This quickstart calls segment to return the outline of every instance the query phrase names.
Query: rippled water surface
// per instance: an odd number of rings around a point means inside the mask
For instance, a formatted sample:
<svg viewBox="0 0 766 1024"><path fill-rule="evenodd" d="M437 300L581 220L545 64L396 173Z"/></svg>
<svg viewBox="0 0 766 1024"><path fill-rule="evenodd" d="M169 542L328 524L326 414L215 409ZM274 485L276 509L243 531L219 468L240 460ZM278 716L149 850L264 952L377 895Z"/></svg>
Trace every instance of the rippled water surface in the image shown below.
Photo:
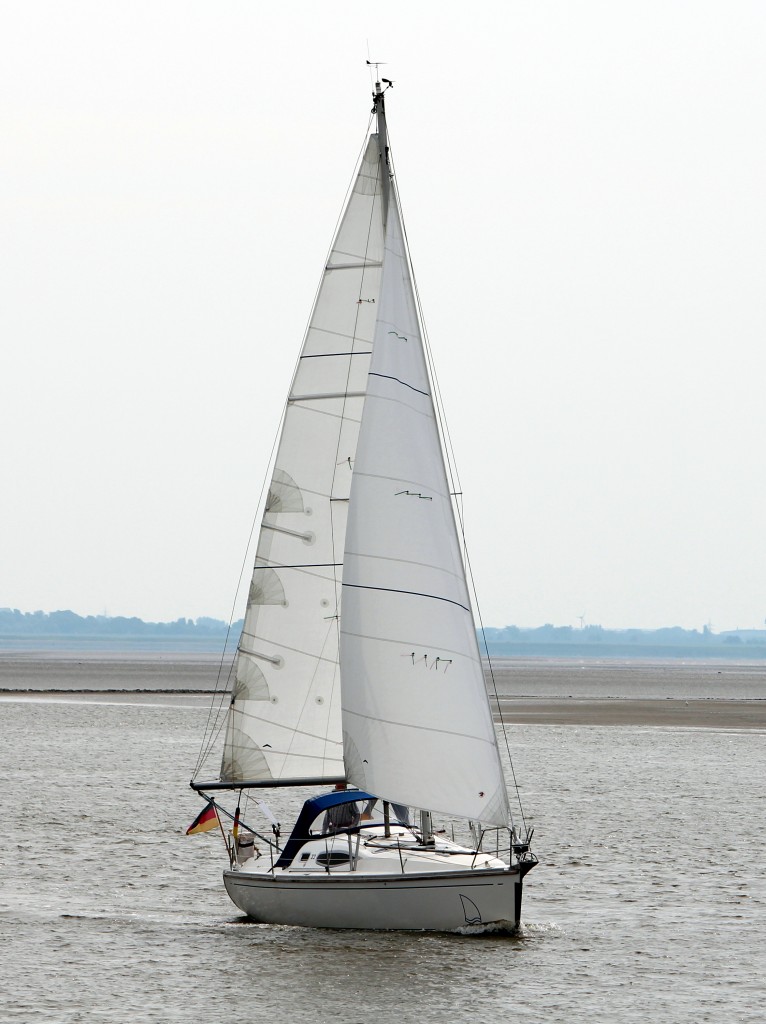
<svg viewBox="0 0 766 1024"><path fill-rule="evenodd" d="M314 931L243 923L221 887L222 843L216 834L186 838L183 832L202 804L187 787L206 713L175 700L175 706L23 702L2 703L3 749L0 771L4 810L0 899L0 959L4 981L0 1021L48 1022L307 1021L503 1021L520 1015L533 1022L763 1022L766 918L763 873L766 809L763 782L764 734L670 729L531 726L513 730L514 762L541 864L526 879L522 932L516 937Z"/></svg>

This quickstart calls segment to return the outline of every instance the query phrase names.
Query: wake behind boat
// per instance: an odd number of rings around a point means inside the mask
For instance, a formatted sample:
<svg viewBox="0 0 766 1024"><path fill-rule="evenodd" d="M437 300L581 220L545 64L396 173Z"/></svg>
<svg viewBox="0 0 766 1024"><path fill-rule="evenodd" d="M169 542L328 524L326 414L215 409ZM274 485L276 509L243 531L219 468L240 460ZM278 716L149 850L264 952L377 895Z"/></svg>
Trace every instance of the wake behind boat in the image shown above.
<svg viewBox="0 0 766 1024"><path fill-rule="evenodd" d="M513 821L482 669L454 504L456 489L448 472L389 151L383 89L378 81L373 98L377 130L369 138L327 264L290 390L263 514L225 731L220 779L191 783L209 802L192 830L221 826L231 861L223 880L233 902L253 920L315 927L442 930L519 924L523 877L536 862L521 814L522 837ZM272 817L272 838L245 822L240 802L232 814L219 801L218 792L316 785L337 789L307 800L285 845ZM469 843L434 828L433 813L468 822ZM222 827L225 818L234 820L230 835Z"/></svg>

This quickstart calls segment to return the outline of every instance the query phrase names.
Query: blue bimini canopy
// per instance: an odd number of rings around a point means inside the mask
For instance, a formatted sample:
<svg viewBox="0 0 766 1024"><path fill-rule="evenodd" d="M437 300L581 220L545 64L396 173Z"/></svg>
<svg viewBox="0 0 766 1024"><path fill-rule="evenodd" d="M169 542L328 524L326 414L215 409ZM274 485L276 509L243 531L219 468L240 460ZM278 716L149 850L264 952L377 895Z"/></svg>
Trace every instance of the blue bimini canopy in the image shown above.
<svg viewBox="0 0 766 1024"><path fill-rule="evenodd" d="M363 791L355 790L341 790L311 798L305 801L291 834L285 845L275 866L284 868L290 865L303 845L315 837L310 834L309 829L318 816L330 808L350 802L375 800L375 797Z"/></svg>

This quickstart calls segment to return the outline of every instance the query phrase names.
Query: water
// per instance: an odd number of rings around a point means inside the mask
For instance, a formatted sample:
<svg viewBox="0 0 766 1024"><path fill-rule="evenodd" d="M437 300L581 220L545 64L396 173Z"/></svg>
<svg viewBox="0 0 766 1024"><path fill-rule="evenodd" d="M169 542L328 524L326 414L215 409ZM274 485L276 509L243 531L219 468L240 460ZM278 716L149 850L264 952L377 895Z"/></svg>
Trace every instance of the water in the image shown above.
<svg viewBox="0 0 766 1024"><path fill-rule="evenodd" d="M526 879L522 929L516 937L314 931L243 923L221 887L222 844L216 833L187 838L183 831L202 805L187 786L206 712L179 696L140 704L10 701L2 703L3 751L0 773L4 812L0 889L0 956L4 978L0 1022L145 1022L310 1020L316 1024L332 1021L502 1021L517 1015L548 1024L563 1022L759 1022L763 1021L766 905L762 867L766 810L762 778L765 736L762 732L629 727L524 726L513 729L514 762L541 864Z"/></svg>

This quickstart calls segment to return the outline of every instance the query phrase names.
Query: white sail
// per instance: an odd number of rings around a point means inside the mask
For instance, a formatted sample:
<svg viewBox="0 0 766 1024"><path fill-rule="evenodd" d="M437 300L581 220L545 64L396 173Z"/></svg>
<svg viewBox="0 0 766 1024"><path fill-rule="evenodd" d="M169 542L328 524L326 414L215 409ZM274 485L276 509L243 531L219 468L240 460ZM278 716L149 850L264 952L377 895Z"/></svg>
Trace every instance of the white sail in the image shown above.
<svg viewBox="0 0 766 1024"><path fill-rule="evenodd" d="M538 862L530 849L531 829L519 842L513 830L492 854L433 830L429 813L421 814L419 827L398 814L396 829L382 800L501 826L510 824L508 800L484 679L402 227L389 164L384 97L392 82L375 82L374 104L378 133L371 137L325 271L288 399L258 543L226 734L220 782L191 782L221 814L234 820L223 881L233 902L254 921L314 927L451 931L477 927L512 928L519 924L524 875ZM205 792L254 786L326 784L344 778L365 792L327 792L306 800L288 839L273 843Z"/></svg>
<svg viewBox="0 0 766 1024"><path fill-rule="evenodd" d="M487 695L419 327L409 269L395 195L392 190L388 208L383 277L368 385L351 489L344 564L341 626L342 712L347 778L361 789L399 803L501 825L509 823L508 800Z"/></svg>
<svg viewBox="0 0 766 1024"><path fill-rule="evenodd" d="M259 536L254 569L236 667L236 680L226 731L221 774L222 781L286 780L303 777L328 778L343 776L338 661L338 622L341 572L350 484L372 347L380 287L384 237L380 162L377 136L371 136L326 267L288 399L272 479Z"/></svg>

